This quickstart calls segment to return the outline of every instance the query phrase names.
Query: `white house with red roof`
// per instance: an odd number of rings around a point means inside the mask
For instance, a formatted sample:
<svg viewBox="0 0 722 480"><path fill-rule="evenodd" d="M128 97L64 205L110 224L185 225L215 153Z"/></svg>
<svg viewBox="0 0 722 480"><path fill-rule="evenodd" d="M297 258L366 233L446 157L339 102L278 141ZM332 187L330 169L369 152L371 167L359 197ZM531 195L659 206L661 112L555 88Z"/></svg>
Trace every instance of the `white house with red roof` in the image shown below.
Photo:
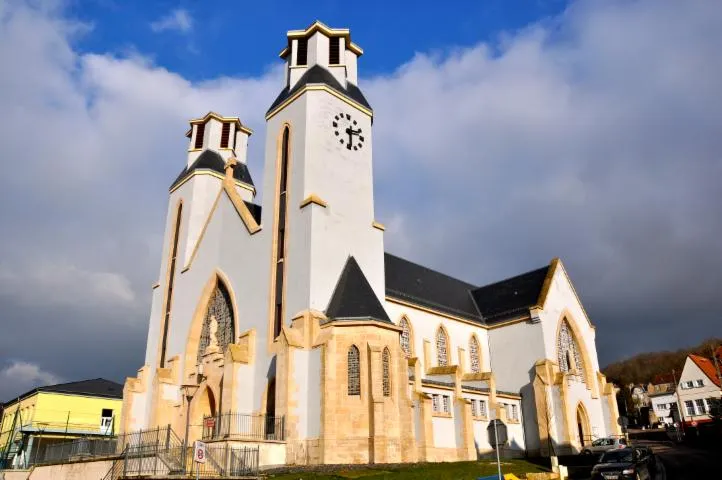
<svg viewBox="0 0 722 480"><path fill-rule="evenodd" d="M713 361L702 356L690 354L687 358L679 382L677 392L682 413L682 419L687 426L694 426L711 420L709 413L712 398L720 398L722 394L719 370Z"/></svg>

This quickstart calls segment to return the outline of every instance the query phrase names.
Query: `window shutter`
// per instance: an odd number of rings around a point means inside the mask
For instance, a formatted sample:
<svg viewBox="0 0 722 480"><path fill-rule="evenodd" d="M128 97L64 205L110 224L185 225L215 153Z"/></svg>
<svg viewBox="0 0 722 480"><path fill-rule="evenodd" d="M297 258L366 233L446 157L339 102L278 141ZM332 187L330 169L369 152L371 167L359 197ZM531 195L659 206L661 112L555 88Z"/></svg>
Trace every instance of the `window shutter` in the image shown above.
<svg viewBox="0 0 722 480"><path fill-rule="evenodd" d="M205 124L201 123L196 126L196 135L194 144L194 148L197 149L201 149L203 146L203 140L205 128Z"/></svg>
<svg viewBox="0 0 722 480"><path fill-rule="evenodd" d="M329 41L330 42L329 47L329 64L333 65L337 65L341 63L340 60L340 42L341 38L330 38Z"/></svg>
<svg viewBox="0 0 722 480"><path fill-rule="evenodd" d="M307 61L308 39L298 39L297 44L296 65L307 65Z"/></svg>
<svg viewBox="0 0 722 480"><path fill-rule="evenodd" d="M221 138L220 145L221 148L228 148L229 144L230 130L231 123L229 122L224 122L222 128Z"/></svg>

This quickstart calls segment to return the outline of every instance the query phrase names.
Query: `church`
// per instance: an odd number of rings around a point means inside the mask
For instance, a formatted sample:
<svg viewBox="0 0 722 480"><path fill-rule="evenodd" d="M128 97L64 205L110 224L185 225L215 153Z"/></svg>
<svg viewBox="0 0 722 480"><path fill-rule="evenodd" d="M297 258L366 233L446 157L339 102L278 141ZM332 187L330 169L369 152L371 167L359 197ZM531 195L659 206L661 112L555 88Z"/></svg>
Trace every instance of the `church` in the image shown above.
<svg viewBox="0 0 722 480"><path fill-rule="evenodd" d="M187 160L170 186L160 273L153 290L144 365L124 385L122 421L125 433L167 425L182 438L260 447L262 465L377 463L474 460L493 451L486 432L490 421L499 418L507 427L508 441L501 451L505 456L548 455L575 452L594 438L620 433L614 387L599 371L594 328L560 259L554 259L538 269L487 285L470 284L384 251L384 226L374 214L373 163L373 110L358 84L358 61L364 50L352 41L350 31L316 22L305 29L289 31L280 57L285 63L285 79L266 113L262 203L256 201L256 184L247 163L247 146L252 132L239 118L211 112L189 122Z"/></svg>

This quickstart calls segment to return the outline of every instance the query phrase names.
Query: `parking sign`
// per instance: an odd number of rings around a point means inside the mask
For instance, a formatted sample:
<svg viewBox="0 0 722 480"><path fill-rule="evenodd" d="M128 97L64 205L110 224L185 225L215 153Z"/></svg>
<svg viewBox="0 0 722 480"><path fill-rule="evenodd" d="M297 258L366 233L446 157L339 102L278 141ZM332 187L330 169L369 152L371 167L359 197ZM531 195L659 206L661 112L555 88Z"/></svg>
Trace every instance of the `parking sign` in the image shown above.
<svg viewBox="0 0 722 480"><path fill-rule="evenodd" d="M194 445L194 461L197 463L206 463L206 447L205 443L200 441L196 441Z"/></svg>

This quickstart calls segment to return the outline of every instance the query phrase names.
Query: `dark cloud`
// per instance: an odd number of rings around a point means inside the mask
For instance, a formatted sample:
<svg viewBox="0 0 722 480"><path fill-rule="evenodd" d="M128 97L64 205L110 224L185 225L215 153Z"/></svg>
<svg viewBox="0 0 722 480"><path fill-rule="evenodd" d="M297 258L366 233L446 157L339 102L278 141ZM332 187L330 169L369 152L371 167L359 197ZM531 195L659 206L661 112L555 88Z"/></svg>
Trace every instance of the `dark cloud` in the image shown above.
<svg viewBox="0 0 722 480"><path fill-rule="evenodd" d="M595 324L601 363L647 349L672 348L718 333L715 303L722 293L722 210L718 180L722 178L721 83L722 6L714 2L641 1L629 2L577 2L561 16L503 36L498 43L428 55L419 54L392 74L364 80L362 85L375 109L375 162L377 219L387 224L387 249L479 284L492 281L543 265L555 256L561 256ZM142 58L77 53L72 41L89 30L52 7L37 10L19 1L0 6L0 61L6 68L0 78L0 141L3 145L0 214L3 236L0 246L0 398L5 399L34 383L104 376L120 381L143 364L151 285L157 277L168 184L184 165L186 121L209 110L238 115L257 130L251 139L250 168L260 180L264 112L281 86L278 68L259 78L224 78L195 84Z"/></svg>

